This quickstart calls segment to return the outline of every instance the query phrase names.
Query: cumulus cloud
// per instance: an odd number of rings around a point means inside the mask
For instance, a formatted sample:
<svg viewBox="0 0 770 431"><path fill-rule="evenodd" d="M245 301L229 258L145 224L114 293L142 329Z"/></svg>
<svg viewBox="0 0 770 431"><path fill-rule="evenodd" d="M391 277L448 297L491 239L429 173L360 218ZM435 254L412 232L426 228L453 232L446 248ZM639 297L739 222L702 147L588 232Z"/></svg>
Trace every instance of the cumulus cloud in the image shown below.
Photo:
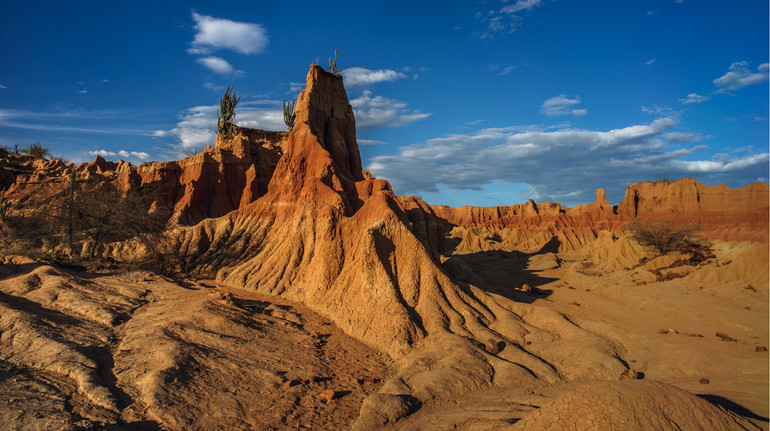
<svg viewBox="0 0 770 431"><path fill-rule="evenodd" d="M747 86L759 84L768 80L768 73L770 69L770 64L764 63L759 65L756 72L752 72L749 68L749 63L745 61L734 62L729 68L729 71L724 75L713 80L713 82L717 88L716 93L724 93L742 88Z"/></svg>
<svg viewBox="0 0 770 431"><path fill-rule="evenodd" d="M345 84L349 87L370 85L382 82L394 81L398 79L404 79L408 77L405 74L394 70L386 69L371 70L360 67L353 67L343 70L341 73L344 79Z"/></svg>
<svg viewBox="0 0 770 431"><path fill-rule="evenodd" d="M705 96L702 96L695 93L689 93L686 98L680 99L678 101L684 104L697 104L709 100L709 97Z"/></svg>
<svg viewBox="0 0 770 431"><path fill-rule="evenodd" d="M203 65L213 71L220 74L231 74L234 72L234 68L230 63L223 59L215 56L210 56L197 59L197 62Z"/></svg>
<svg viewBox="0 0 770 431"><path fill-rule="evenodd" d="M569 98L563 94L546 100L541 106L541 113L548 116L558 116L569 115L571 114L576 117L581 117L586 115L588 110L586 109L572 109L570 108L581 103L580 97L576 96L574 100Z"/></svg>
<svg viewBox="0 0 770 431"><path fill-rule="evenodd" d="M379 96L373 96L371 91L365 90L360 96L349 101L354 111L357 129L362 130L385 127L397 127L405 125L412 122L428 118L431 114L411 110L407 108L407 103L400 101Z"/></svg>
<svg viewBox="0 0 770 431"><path fill-rule="evenodd" d="M244 54L254 54L263 52L268 43L268 38L265 30L260 24L237 22L225 19L221 19L192 12L192 18L196 23L195 28L197 32L188 53L206 55L216 49L229 49Z"/></svg>
<svg viewBox="0 0 770 431"><path fill-rule="evenodd" d="M473 134L454 134L428 140L424 143L401 148L399 154L374 156L367 168L377 177L390 180L396 192L404 195L439 191L439 186L455 189L481 190L484 185L496 182L529 184L537 200L552 200L560 198L568 205L591 202L595 188L605 187L611 199L622 200L624 187L631 182L697 174L698 180L745 184L747 179L767 176L768 153L738 156L717 160L696 160L693 155L707 148L702 145L682 147L682 142L695 142L699 136L673 130L679 122L673 117L662 117L651 122L605 131L565 128L550 130L534 127L488 128Z"/></svg>
<svg viewBox="0 0 770 431"><path fill-rule="evenodd" d="M143 152L120 150L116 152L102 149L102 150L89 151L88 154L101 156L105 158L119 156L127 159L131 159L148 160L150 157L149 153Z"/></svg>

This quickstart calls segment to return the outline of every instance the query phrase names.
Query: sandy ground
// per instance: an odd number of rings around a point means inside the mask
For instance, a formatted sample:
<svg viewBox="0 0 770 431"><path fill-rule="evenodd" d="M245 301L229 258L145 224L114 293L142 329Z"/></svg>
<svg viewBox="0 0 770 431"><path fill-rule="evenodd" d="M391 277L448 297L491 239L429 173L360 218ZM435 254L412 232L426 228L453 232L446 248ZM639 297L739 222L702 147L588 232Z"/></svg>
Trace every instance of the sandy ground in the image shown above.
<svg viewBox="0 0 770 431"><path fill-rule="evenodd" d="M497 251L464 254L460 256L476 274L485 280L497 297L529 302L561 312L581 328L610 340L620 349L621 359L644 379L664 382L690 392L714 404L748 418L759 428L768 430L768 319L767 246L744 243L720 243L715 246L716 259L697 266L675 264L676 257L666 256L632 268L605 269L613 258L605 258L594 264L584 253L571 253L542 255ZM515 388L493 388L473 393L462 399L429 404L399 424L398 429L497 429L508 429L528 413L542 406L557 396L579 388L584 381L556 385L538 384ZM657 272L679 274L671 280L658 281ZM528 294L519 290L524 282L534 287L537 292Z"/></svg>
<svg viewBox="0 0 770 431"><path fill-rule="evenodd" d="M305 307L278 298L221 286L210 280L177 282L155 275L134 272L114 275L76 273L14 257L0 267L0 421L5 429L343 429L354 421L365 397L376 392L395 370L388 357L349 337L330 322ZM760 429L768 430L768 289L767 246L747 243L720 243L715 246L716 257L698 266L677 262L678 256L667 256L634 263L626 254L600 249L560 254L489 251L454 256L485 282L487 291L501 303L526 303L563 313L573 325L610 341L619 353L618 359L646 380L668 383L751 420ZM437 399L424 401L415 413L397 422L394 429L508 429L529 413L586 383L582 381L534 382L516 387L496 385L468 393L459 399ZM521 290L524 283L534 288L530 293Z"/></svg>
<svg viewBox="0 0 770 431"><path fill-rule="evenodd" d="M328 321L301 306L250 292L217 288L213 282L179 283L157 276L146 277L141 273L114 275L73 274L61 269L29 262L2 266L5 276L0 282L0 424L0 428L26 430L65 429L341 429L357 415L362 400L387 378L389 359L346 335Z"/></svg>

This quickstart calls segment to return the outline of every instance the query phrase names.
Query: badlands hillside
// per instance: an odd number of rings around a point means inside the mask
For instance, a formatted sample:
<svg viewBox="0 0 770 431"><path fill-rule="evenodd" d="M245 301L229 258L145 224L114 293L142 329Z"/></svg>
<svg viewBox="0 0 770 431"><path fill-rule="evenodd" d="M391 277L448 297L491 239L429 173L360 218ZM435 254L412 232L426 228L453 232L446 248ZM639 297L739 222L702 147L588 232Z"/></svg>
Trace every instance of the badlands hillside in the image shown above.
<svg viewBox="0 0 770 431"><path fill-rule="evenodd" d="M5 219L25 219L40 213L41 194L65 193L73 180L76 198L95 184L111 184L125 195L147 196L148 208L136 206L136 211L163 215L164 230L149 236L97 243L93 238L65 246L48 235L24 243L24 234L3 221L4 254L0 271L0 429L182 429L617 430L768 430L768 183L757 183L738 189L704 186L692 178L631 184L618 206L608 203L601 188L594 203L571 208L548 202L486 208L431 206L414 196L403 197L362 169L356 138L355 120L341 77L313 65L297 101L294 131L283 133L237 128L233 140L219 140L196 155L180 161L134 165L100 159L78 166L10 154L0 157L0 186L8 203ZM697 252L677 251L663 255L634 241L628 231L633 221L698 226L710 246Z"/></svg>

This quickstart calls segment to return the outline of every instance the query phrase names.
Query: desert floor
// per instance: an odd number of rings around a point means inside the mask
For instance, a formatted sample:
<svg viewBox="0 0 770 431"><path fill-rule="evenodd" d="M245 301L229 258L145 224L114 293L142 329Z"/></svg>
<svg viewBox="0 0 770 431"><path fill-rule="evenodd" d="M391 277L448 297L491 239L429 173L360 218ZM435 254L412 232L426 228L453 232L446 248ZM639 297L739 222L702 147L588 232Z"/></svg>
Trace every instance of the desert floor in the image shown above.
<svg viewBox="0 0 770 431"><path fill-rule="evenodd" d="M8 257L0 270L0 422L11 429L342 429L356 418L362 401L394 373L390 358L347 336L327 319L302 306L279 298L219 285L211 280L175 280L141 272L106 274L82 273L38 263L25 258ZM533 254L519 252L487 251L454 255L487 284L488 293L502 302L515 301L550 308L566 315L577 326L612 341L623 352L622 359L645 380L657 380L677 386L747 418L763 429L768 430L768 246L746 243L717 243L714 247L716 258L698 266L681 263L675 254L624 267L622 256L594 251ZM469 393L460 400L427 402L398 424L400 429L494 429L510 424L558 395L576 389L583 381L522 387L494 387ZM523 282L535 288L528 293L521 289Z"/></svg>

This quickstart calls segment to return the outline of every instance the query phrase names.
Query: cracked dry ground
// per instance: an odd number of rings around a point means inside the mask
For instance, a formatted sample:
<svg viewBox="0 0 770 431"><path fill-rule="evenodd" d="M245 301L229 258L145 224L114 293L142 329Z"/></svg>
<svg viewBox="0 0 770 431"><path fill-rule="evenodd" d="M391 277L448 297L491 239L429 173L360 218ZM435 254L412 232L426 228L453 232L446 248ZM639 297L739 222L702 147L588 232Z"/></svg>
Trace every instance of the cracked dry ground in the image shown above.
<svg viewBox="0 0 770 431"><path fill-rule="evenodd" d="M304 307L246 291L225 289L202 283L177 283L161 277L130 273L119 275L96 275L70 272L17 257L0 266L0 423L3 429L338 429L355 419L364 397L375 391L388 370L389 359L342 333L337 327ZM334 391L332 401L320 395L324 390Z"/></svg>

